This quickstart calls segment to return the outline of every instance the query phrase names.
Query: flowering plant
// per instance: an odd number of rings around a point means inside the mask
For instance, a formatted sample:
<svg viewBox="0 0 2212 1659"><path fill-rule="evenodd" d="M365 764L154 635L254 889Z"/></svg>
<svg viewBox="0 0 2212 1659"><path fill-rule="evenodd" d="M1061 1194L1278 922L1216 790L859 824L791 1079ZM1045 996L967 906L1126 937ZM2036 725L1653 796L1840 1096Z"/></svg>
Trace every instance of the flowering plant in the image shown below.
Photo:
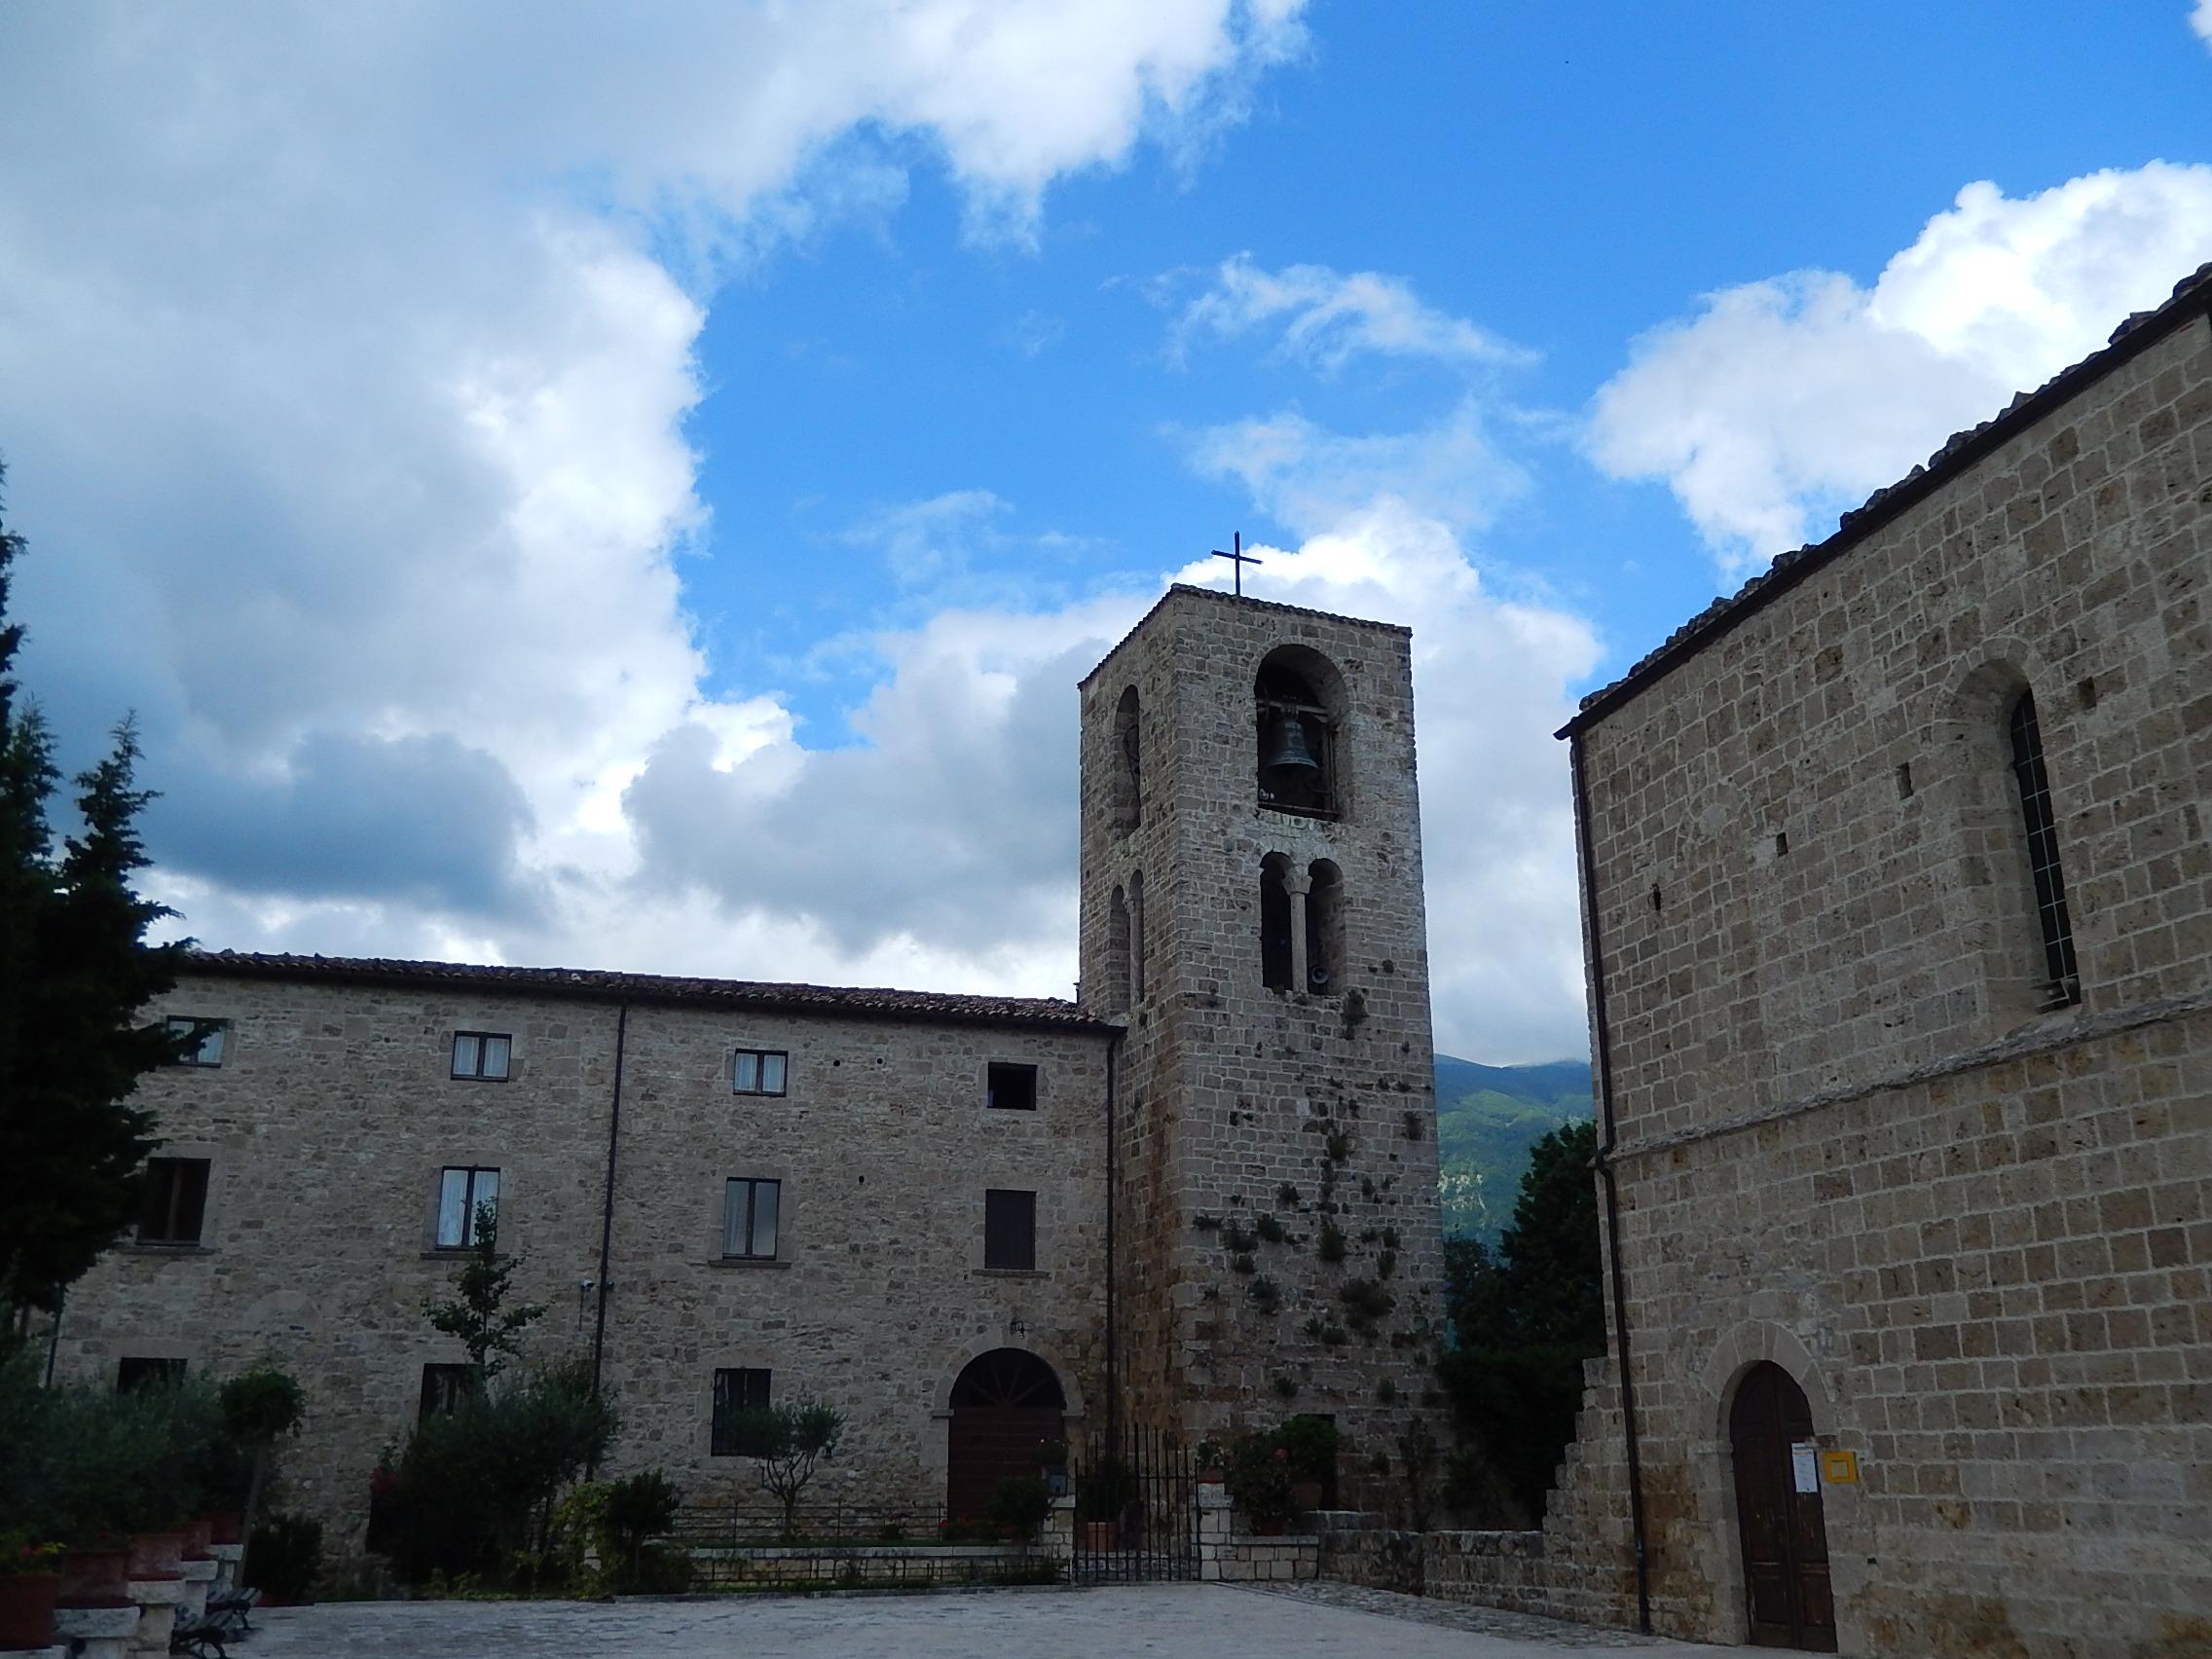
<svg viewBox="0 0 2212 1659"><path fill-rule="evenodd" d="M33 1534L17 1532L0 1539L0 1573L9 1574L50 1573L55 1570L65 1547L61 1542L40 1539Z"/></svg>

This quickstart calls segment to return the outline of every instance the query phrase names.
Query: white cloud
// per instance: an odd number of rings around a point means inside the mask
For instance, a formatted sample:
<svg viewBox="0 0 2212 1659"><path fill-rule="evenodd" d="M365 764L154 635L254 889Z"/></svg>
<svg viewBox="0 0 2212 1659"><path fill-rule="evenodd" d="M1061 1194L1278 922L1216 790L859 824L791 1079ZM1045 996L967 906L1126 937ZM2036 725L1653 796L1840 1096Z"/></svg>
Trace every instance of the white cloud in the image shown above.
<svg viewBox="0 0 2212 1659"><path fill-rule="evenodd" d="M2162 302L2174 282L2212 257L2212 166L2154 163L2133 171L2098 171L2030 197L2009 199L1989 182L1969 185L1866 289L1834 273L1803 272L1709 295L1701 315L1652 331L1635 345L1630 365L1600 390L1593 406L1589 440L1595 460L1615 477L1665 478L1727 571L1739 575L1827 529L1820 520L1901 476L1955 431L1976 424L2099 346L2122 317Z"/></svg>
<svg viewBox="0 0 2212 1659"><path fill-rule="evenodd" d="M149 741L149 780L170 791L160 887L206 941L849 977L894 967L924 982L974 982L988 965L1038 986L1045 955L986 928L914 946L789 911L731 924L674 897L622 806L673 754L717 779L810 769L772 698L711 699L675 563L705 520L682 424L703 393L691 355L721 271L836 216L883 212L918 158L937 157L966 199L977 234L1026 238L1055 179L1123 163L1145 141L1183 152L1237 115L1256 72L1300 49L1298 7L1275 0L876 3L450 8L399 1L354 11L158 13L123 3L0 12L0 51L15 90L0 111L0 440L11 468L10 525L30 535L16 609L35 630L24 667L65 730L88 734L135 705ZM934 878L880 862L887 888ZM465 836L447 807L474 802Z"/></svg>
<svg viewBox="0 0 2212 1659"><path fill-rule="evenodd" d="M1296 411L1283 411L1180 434L1189 462L1200 475L1238 479L1256 504L1277 521L1305 535L1320 533L1380 498L1389 498L1461 532L1490 524L1502 504L1525 492L1527 472L1491 441L1480 405L1466 397L1434 424L1400 433L1346 435L1322 427Z"/></svg>
<svg viewBox="0 0 2212 1659"><path fill-rule="evenodd" d="M1427 306L1401 280L1370 272L1343 274L1319 265L1294 265L1272 274L1257 267L1248 254L1239 253L1218 267L1213 284L1185 307L1171 336L1170 350L1181 357L1196 334L1235 339L1264 327L1280 327L1279 352L1325 374L1335 374L1359 354L1433 359L1459 368L1530 361L1531 355L1470 322Z"/></svg>
<svg viewBox="0 0 2212 1659"><path fill-rule="evenodd" d="M2206 42L2208 48L2212 48L2212 0L2197 0L2190 18L2191 27Z"/></svg>

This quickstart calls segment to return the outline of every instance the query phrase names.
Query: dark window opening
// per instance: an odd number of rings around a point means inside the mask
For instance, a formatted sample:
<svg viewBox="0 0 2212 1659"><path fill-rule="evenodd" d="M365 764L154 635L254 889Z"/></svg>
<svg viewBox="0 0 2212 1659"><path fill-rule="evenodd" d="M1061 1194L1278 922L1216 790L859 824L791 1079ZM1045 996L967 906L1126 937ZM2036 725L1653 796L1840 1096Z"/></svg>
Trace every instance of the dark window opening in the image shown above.
<svg viewBox="0 0 2212 1659"><path fill-rule="evenodd" d="M1038 1067L1032 1064L992 1062L987 1065L986 1086L986 1107L999 1110L1034 1111L1037 1105Z"/></svg>
<svg viewBox="0 0 2212 1659"><path fill-rule="evenodd" d="M770 1404L770 1371L762 1368L717 1369L713 1376L711 1456L741 1456L741 1440L737 1430L736 1416L743 1412L766 1410Z"/></svg>
<svg viewBox="0 0 2212 1659"><path fill-rule="evenodd" d="M135 1239L142 1245L191 1245L201 1242L210 1164L206 1159L156 1158L148 1160L143 1179L141 1206Z"/></svg>
<svg viewBox="0 0 2212 1659"><path fill-rule="evenodd" d="M191 1016L168 1016L165 1023L170 1037L178 1046L177 1056L173 1063L182 1066L212 1068L221 1066L227 1042L228 1022L221 1019Z"/></svg>
<svg viewBox="0 0 2212 1659"><path fill-rule="evenodd" d="M2071 930L2047 774L2033 693L2024 691L2013 705L2009 722L2013 773L2020 800L2029 865L2051 1001L2057 1004L2079 1002L2081 993L2077 959Z"/></svg>
<svg viewBox="0 0 2212 1659"><path fill-rule="evenodd" d="M454 1036L450 1074L455 1080L506 1081L509 1075L512 1038L507 1034L457 1031Z"/></svg>
<svg viewBox="0 0 2212 1659"><path fill-rule="evenodd" d="M722 1252L724 1259L772 1259L776 1258L780 1213L780 1180L736 1178L725 1183L725 1211Z"/></svg>
<svg viewBox="0 0 2212 1659"><path fill-rule="evenodd" d="M984 1268L996 1270L1034 1270L1036 1263L1036 1196L1033 1191L986 1190Z"/></svg>
<svg viewBox="0 0 2212 1659"><path fill-rule="evenodd" d="M1319 860L1309 866L1310 885L1307 900L1307 955L1309 990L1315 994L1337 994L1344 989L1344 951L1343 885L1340 868L1331 861Z"/></svg>
<svg viewBox="0 0 2212 1659"><path fill-rule="evenodd" d="M732 1072L732 1093L781 1096L787 1092L788 1054L783 1051L738 1050L733 1055Z"/></svg>
<svg viewBox="0 0 2212 1659"><path fill-rule="evenodd" d="M117 1393L130 1393L140 1389L178 1386L184 1382L187 1362L182 1358L125 1356L118 1361Z"/></svg>
<svg viewBox="0 0 2212 1659"><path fill-rule="evenodd" d="M456 1412L463 1402L477 1391L481 1376L476 1367L462 1363L425 1364L423 1368L418 1417L420 1420Z"/></svg>
<svg viewBox="0 0 2212 1659"><path fill-rule="evenodd" d="M1290 990L1293 966L1290 895L1286 883L1288 861L1282 854L1269 854L1262 860L1260 886L1261 965L1264 988L1274 990Z"/></svg>
<svg viewBox="0 0 2212 1659"><path fill-rule="evenodd" d="M1117 885L1110 898L1106 956L1103 975L1108 1013L1125 1013L1130 1006L1131 957L1129 909L1124 890Z"/></svg>
<svg viewBox="0 0 2212 1659"><path fill-rule="evenodd" d="M1140 1004L1146 994L1147 977L1147 960L1146 917L1144 898L1144 880L1141 871L1131 873L1128 886L1129 926L1130 930L1129 972L1130 1007Z"/></svg>
<svg viewBox="0 0 2212 1659"><path fill-rule="evenodd" d="M1272 659L1260 670L1255 686L1255 733L1259 800L1264 806L1309 815L1334 816L1338 809L1335 787L1335 726L1314 685L1296 670Z"/></svg>
<svg viewBox="0 0 2212 1659"><path fill-rule="evenodd" d="M497 1167L450 1166L442 1170L436 1235L437 1249L466 1249L488 1235L495 1233L501 1173Z"/></svg>
<svg viewBox="0 0 2212 1659"><path fill-rule="evenodd" d="M1113 735L1114 815L1117 831L1125 834L1142 825L1142 776L1139 698L1133 685L1123 692L1116 711Z"/></svg>

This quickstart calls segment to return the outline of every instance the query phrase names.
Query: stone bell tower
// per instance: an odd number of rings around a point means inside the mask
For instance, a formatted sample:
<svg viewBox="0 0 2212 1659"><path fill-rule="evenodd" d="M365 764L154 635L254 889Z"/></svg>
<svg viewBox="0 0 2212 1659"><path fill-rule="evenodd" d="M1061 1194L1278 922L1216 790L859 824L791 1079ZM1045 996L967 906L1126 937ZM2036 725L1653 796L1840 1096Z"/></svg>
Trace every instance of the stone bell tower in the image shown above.
<svg viewBox="0 0 2212 1659"><path fill-rule="evenodd" d="M1082 996L1090 1011L1128 1021L1119 1059L1114 1148L1119 1359L1126 1419L1196 1436L1309 1412L1337 1419L1346 1491L1373 1477L1379 1453L1399 1470L1437 1332L1441 1264L1433 1074L1408 630L1177 585L1082 682Z"/></svg>

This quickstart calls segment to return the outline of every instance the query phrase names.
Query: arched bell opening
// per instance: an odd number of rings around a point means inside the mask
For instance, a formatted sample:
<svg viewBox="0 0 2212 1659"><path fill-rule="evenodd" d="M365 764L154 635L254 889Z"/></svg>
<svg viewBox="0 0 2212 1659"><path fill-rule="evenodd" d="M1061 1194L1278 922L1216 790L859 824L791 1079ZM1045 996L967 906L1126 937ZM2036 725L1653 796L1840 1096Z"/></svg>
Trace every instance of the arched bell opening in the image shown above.
<svg viewBox="0 0 2212 1659"><path fill-rule="evenodd" d="M1345 937L1342 871L1332 860L1315 860L1309 868L1309 884L1306 907L1308 990L1318 995L1340 994L1345 988Z"/></svg>
<svg viewBox="0 0 2212 1659"><path fill-rule="evenodd" d="M1291 900L1287 882L1290 866L1286 855L1271 852L1261 862L1259 902L1261 969L1264 988L1286 991L1292 988L1293 961Z"/></svg>
<svg viewBox="0 0 2212 1659"><path fill-rule="evenodd" d="M1066 1394L1053 1368L1036 1355L1016 1348L996 1348L974 1358L960 1373L950 1392L947 1452L947 1516L982 1519L1000 1483L1012 1475L1038 1475L1049 1446L1065 1438Z"/></svg>
<svg viewBox="0 0 2212 1659"><path fill-rule="evenodd" d="M1336 817L1344 810L1342 776L1345 760L1342 738L1346 699L1342 677L1328 660L1305 646L1285 645L1271 651L1259 666L1254 692L1258 799L1264 807L1309 816Z"/></svg>
<svg viewBox="0 0 2212 1659"><path fill-rule="evenodd" d="M1114 720L1112 772L1114 783L1112 797L1114 827L1118 834L1126 834L1142 825L1142 767L1139 697L1134 685L1125 688L1118 702Z"/></svg>

